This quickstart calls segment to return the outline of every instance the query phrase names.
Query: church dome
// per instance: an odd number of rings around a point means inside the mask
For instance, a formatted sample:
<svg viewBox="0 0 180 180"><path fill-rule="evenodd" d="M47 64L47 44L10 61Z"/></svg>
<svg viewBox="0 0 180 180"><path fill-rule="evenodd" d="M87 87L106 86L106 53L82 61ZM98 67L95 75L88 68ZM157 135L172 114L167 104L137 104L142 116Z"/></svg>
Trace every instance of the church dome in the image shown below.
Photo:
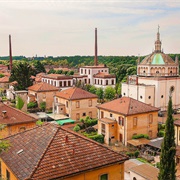
<svg viewBox="0 0 180 180"><path fill-rule="evenodd" d="M142 76L162 76L160 77L169 76L179 76L179 64L177 56L175 61L168 55L163 52L162 53L161 46L160 35L159 31L159 27L158 25L157 39L155 42L155 51L149 55L147 56L140 62L140 57L138 60L137 71L137 75Z"/></svg>

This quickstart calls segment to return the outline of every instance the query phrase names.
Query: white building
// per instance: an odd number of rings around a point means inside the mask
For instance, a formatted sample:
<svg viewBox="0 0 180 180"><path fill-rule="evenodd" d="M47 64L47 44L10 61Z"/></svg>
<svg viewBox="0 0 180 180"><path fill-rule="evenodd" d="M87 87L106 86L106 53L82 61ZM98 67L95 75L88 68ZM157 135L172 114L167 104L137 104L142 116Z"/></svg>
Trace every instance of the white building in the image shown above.
<svg viewBox="0 0 180 180"><path fill-rule="evenodd" d="M115 75L113 75L109 74L109 68L105 66L107 65L101 64L98 65L97 50L97 27L95 30L95 53L94 64L93 66L89 66L81 67L80 70L80 75L86 75L88 77L87 82L87 84L89 84L93 85L98 88L100 87L105 88L108 86L115 87L116 82L116 78Z"/></svg>
<svg viewBox="0 0 180 180"><path fill-rule="evenodd" d="M180 87L179 66L178 58L176 57L175 61L161 50L161 45L159 28L157 34L157 39L155 42L155 51L146 57L140 62L140 57L138 60L137 71L137 75L129 76L127 82L122 84L122 95L125 96L131 97L140 101L151 105L159 108L162 110L166 110L168 105L169 97L169 93L172 92L172 100L174 109L180 108L180 90L179 92Z"/></svg>

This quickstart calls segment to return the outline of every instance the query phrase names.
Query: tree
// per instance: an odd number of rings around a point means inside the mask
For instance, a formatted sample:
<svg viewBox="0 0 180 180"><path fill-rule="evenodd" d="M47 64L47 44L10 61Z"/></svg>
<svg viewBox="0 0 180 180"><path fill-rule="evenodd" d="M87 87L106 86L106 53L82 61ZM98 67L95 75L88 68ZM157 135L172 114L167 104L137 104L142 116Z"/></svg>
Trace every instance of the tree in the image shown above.
<svg viewBox="0 0 180 180"><path fill-rule="evenodd" d="M160 169L158 179L161 180L175 180L176 178L176 170L175 157L176 151L175 138L174 121L172 114L173 113L172 104L172 99L170 95L169 99L168 108L168 112L165 129L165 134L164 139L161 146L160 164Z"/></svg>
<svg viewBox="0 0 180 180"><path fill-rule="evenodd" d="M103 88L99 87L101 88L97 88L96 92L96 96L97 94L99 101L100 99L100 102L103 100L104 94Z"/></svg>
<svg viewBox="0 0 180 180"><path fill-rule="evenodd" d="M97 90L95 86L92 85L90 89L89 88L89 92L94 93L92 94L96 94L96 90Z"/></svg>
<svg viewBox="0 0 180 180"><path fill-rule="evenodd" d="M115 89L109 86L107 87L106 88L104 92L104 98L108 100L110 100L114 99L115 95Z"/></svg>
<svg viewBox="0 0 180 180"><path fill-rule="evenodd" d="M11 72L11 75L9 79L10 82L17 81L18 85L15 88L18 90L25 90L25 89L33 84L33 80L31 78L32 75L34 75L35 71L29 63L25 62L20 62L15 65L14 64Z"/></svg>
<svg viewBox="0 0 180 180"><path fill-rule="evenodd" d="M46 71L44 65L39 61L41 60L36 60L38 61L35 61L34 65L36 72L36 74L43 72L46 73Z"/></svg>

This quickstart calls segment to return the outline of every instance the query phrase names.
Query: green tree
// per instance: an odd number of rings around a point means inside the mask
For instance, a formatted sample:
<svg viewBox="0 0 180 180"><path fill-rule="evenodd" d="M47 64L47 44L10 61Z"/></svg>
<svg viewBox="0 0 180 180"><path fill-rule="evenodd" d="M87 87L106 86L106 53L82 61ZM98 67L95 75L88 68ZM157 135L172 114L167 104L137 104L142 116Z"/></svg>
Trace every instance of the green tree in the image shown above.
<svg viewBox="0 0 180 180"><path fill-rule="evenodd" d="M161 180L175 180L176 178L176 172L175 155L176 151L175 138L174 121L172 114L173 111L172 106L172 100L171 96L169 97L168 110L166 123L165 130L165 134L164 139L161 146L160 164L160 169L158 179Z"/></svg>
<svg viewBox="0 0 180 180"><path fill-rule="evenodd" d="M18 85L15 88L18 90L25 90L25 89L33 84L33 80L31 78L32 75L34 75L35 71L29 63L25 62L20 62L15 65L14 64L11 72L11 75L9 79L10 82L15 81L17 81Z"/></svg>
<svg viewBox="0 0 180 180"><path fill-rule="evenodd" d="M24 104L24 103L23 99L19 96L17 96L16 104L16 108L20 110L23 108Z"/></svg>
<svg viewBox="0 0 180 180"><path fill-rule="evenodd" d="M55 74L56 72L56 70L52 69L51 68L48 72L48 74Z"/></svg>
<svg viewBox="0 0 180 180"><path fill-rule="evenodd" d="M41 102L40 105L40 109L43 111L45 111L46 107L46 102Z"/></svg>
<svg viewBox="0 0 180 180"><path fill-rule="evenodd" d="M95 86L92 85L90 89L89 88L89 92L94 93L92 94L96 94L96 90L97 90Z"/></svg>
<svg viewBox="0 0 180 180"><path fill-rule="evenodd" d="M38 60L34 62L34 66L36 71L36 74L43 72L46 73L46 71L44 65L39 61L41 60Z"/></svg>
<svg viewBox="0 0 180 180"><path fill-rule="evenodd" d="M97 88L96 92L96 96L97 95L99 100L101 101L99 102L102 102L104 95L104 93L103 88L99 87L101 88Z"/></svg>
<svg viewBox="0 0 180 180"><path fill-rule="evenodd" d="M110 100L114 99L115 95L115 89L112 87L109 86L105 88L104 94L104 98L108 100Z"/></svg>

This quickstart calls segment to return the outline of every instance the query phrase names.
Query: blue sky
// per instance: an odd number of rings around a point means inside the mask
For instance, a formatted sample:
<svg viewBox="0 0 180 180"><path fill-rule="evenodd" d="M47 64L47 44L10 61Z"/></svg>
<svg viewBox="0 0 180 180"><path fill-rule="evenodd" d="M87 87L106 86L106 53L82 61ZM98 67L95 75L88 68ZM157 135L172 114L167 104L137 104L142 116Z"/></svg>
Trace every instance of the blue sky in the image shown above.
<svg viewBox="0 0 180 180"><path fill-rule="evenodd" d="M8 35L11 34L12 38L13 55L24 55L29 57L37 55L40 56L49 56L94 55L94 30L97 26L98 32L98 55L145 55L151 53L154 48L154 43L156 36L158 24L160 25L160 30L162 43L162 47L165 53L180 53L180 0L126 0L123 1L119 0L56 0L18 0L4 1L0 0L0 56L8 55Z"/></svg>

